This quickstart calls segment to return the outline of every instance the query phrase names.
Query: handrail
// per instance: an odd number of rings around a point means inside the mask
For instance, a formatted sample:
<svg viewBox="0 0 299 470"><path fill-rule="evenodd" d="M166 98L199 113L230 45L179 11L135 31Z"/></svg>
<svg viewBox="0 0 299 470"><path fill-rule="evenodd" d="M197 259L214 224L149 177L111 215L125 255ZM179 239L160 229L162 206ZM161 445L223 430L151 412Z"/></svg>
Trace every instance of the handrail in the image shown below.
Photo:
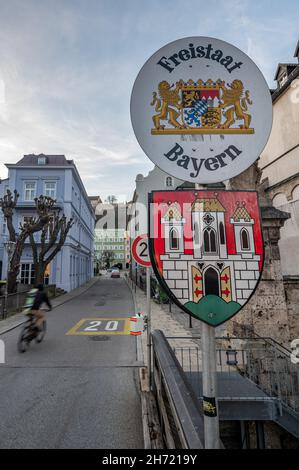
<svg viewBox="0 0 299 470"><path fill-rule="evenodd" d="M204 432L203 416L200 410L200 404L187 382L185 375L175 355L167 341L163 332L159 330L155 330L152 334L154 361L154 367L158 367L158 374L154 373L155 387L159 389L161 384L156 383L160 375L163 381L164 389L167 395L177 428L181 447L191 449L200 449L204 447ZM174 443L176 439L172 439Z"/></svg>
<svg viewBox="0 0 299 470"><path fill-rule="evenodd" d="M290 355L292 351L288 349L283 345L276 340L271 337L265 337L258 335L255 333L253 334L257 337L247 336L241 336L243 337L235 336L219 336L214 338L217 340L224 340L228 341L235 340L240 340L255 341L262 340L268 343L272 346L284 350L280 352L282 352L286 354L286 355ZM169 340L183 339L190 340L201 340L201 336L191 336L193 337L187 336L166 336L166 339Z"/></svg>

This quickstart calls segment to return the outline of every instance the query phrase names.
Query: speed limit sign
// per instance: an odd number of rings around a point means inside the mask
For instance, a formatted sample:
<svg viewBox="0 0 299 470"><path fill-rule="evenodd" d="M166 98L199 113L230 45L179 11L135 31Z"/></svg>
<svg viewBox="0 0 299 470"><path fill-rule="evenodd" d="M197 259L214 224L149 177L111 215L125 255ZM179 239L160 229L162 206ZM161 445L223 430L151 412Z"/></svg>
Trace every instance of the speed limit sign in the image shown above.
<svg viewBox="0 0 299 470"><path fill-rule="evenodd" d="M132 243L131 252L134 259L137 263L144 267L149 267L151 266L150 257L149 259L148 240L148 236L147 234L144 234L137 236Z"/></svg>

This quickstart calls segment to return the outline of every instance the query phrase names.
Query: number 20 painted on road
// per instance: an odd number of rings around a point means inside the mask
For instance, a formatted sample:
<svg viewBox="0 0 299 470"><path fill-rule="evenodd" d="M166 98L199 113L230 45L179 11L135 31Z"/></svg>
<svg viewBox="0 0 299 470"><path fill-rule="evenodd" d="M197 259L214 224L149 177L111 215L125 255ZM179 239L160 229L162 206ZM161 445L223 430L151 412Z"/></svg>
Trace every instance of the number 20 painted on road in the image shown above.
<svg viewBox="0 0 299 470"><path fill-rule="evenodd" d="M88 327L84 328L84 331L99 331L100 328L99 328L102 324L104 322L100 321L90 321L90 323ZM118 321L108 321L104 327L104 330L107 331L116 331L118 327Z"/></svg>
<svg viewBox="0 0 299 470"><path fill-rule="evenodd" d="M112 317L100 318L92 317L94 318L83 318L65 334L68 335L105 335L109 334L118 335L126 335L130 333L130 322L129 318L125 317L111 318Z"/></svg>

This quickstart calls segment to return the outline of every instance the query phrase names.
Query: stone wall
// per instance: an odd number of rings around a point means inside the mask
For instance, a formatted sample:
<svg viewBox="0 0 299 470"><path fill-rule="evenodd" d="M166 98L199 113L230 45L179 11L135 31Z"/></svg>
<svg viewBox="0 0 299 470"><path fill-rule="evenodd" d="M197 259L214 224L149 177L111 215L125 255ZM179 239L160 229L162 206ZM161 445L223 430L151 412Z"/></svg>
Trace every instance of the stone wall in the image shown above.
<svg viewBox="0 0 299 470"><path fill-rule="evenodd" d="M299 338L299 277L297 278L284 278L284 284L286 300L288 315L288 321L291 339L291 340Z"/></svg>
<svg viewBox="0 0 299 470"><path fill-rule="evenodd" d="M290 339L289 321L287 304L282 274L279 248L278 244L280 237L280 230L284 223L289 218L289 214L274 208L265 191L267 182L260 184L259 178L260 174L256 164L234 179L230 180L229 189L245 189L249 190L256 189L259 193L259 201L261 209L261 213L265 255L264 266L262 277L254 295L238 315L227 323L227 329L230 334L237 334L238 326L245 326L252 331L260 336L271 337L277 341L289 347Z"/></svg>
<svg viewBox="0 0 299 470"><path fill-rule="evenodd" d="M264 427L265 445L265 449L299 449L299 442L296 438L279 426L274 422L271 422L263 422ZM256 422L248 422L248 428L250 447L252 449L257 449Z"/></svg>

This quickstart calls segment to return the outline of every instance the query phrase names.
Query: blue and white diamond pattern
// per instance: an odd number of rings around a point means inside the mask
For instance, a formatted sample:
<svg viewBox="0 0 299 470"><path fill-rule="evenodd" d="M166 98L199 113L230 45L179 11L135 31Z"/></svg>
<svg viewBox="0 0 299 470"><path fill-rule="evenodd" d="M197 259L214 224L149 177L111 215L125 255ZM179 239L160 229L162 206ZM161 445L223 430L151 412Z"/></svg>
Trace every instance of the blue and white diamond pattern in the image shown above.
<svg viewBox="0 0 299 470"><path fill-rule="evenodd" d="M195 127L201 127L201 117L206 113L208 109L208 105L206 100L200 100L195 102L193 107L191 108L185 108L184 111L184 119L187 125Z"/></svg>

